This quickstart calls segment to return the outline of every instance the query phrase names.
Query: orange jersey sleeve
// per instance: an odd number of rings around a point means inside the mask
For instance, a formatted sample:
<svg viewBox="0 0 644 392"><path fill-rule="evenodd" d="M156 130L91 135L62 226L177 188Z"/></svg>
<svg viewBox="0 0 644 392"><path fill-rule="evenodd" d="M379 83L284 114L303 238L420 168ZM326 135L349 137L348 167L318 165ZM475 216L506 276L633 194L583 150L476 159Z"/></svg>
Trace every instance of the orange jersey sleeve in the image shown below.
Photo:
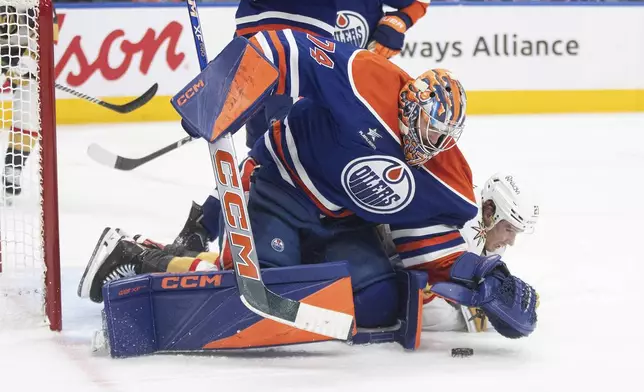
<svg viewBox="0 0 644 392"><path fill-rule="evenodd" d="M424 1L416 1L410 5L402 9L400 11L406 14L411 20L413 25L421 18L426 14L427 6L428 8L430 1L426 0Z"/></svg>
<svg viewBox="0 0 644 392"><path fill-rule="evenodd" d="M405 83L413 79L409 74L382 56L364 50L357 52L353 61L350 77L354 93L381 123L386 126L388 132L392 133L400 141L400 135L398 121L398 97Z"/></svg>

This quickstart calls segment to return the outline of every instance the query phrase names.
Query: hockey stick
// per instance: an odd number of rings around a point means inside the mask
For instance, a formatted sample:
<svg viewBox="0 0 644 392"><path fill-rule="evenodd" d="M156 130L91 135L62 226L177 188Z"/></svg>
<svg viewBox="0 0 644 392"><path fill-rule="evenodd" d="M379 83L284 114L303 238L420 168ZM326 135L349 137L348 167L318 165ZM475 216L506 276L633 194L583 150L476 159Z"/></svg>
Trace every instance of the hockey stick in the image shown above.
<svg viewBox="0 0 644 392"><path fill-rule="evenodd" d="M75 96L122 114L129 113L141 107L150 101L155 95L158 89L158 84L156 83L151 86L145 93L132 101L121 105L112 104L99 99L92 97L66 86L56 83L55 87L59 89Z"/></svg>
<svg viewBox="0 0 644 392"><path fill-rule="evenodd" d="M224 214L226 240L231 249L237 284L241 301L252 311L261 316L289 326L341 340L348 340L352 337L353 317L348 314L318 307L280 296L267 289L262 280L255 246L243 190L241 185L240 176L231 133L227 133L208 145L217 184L217 190ZM208 64L197 7L195 0L186 0L200 66L203 71Z"/></svg>
<svg viewBox="0 0 644 392"><path fill-rule="evenodd" d="M98 144L92 143L88 148L87 153L91 159L100 164L119 170L127 171L132 170L152 160L178 148L194 140L192 137L188 136L180 140L140 158L128 158L113 153L105 149Z"/></svg>

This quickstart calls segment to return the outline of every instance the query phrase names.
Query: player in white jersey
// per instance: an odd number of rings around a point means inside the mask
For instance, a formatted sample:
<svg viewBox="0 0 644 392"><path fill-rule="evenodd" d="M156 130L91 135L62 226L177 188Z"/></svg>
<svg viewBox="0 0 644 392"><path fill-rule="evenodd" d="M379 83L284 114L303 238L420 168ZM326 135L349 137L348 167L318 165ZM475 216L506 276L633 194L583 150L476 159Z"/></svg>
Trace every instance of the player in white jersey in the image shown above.
<svg viewBox="0 0 644 392"><path fill-rule="evenodd" d="M468 251L481 255L497 254L502 255L509 246L513 246L518 233L533 233L539 214L539 206L533 202L531 192L519 184L513 175L506 173L497 173L488 179L481 191L476 194L479 205L479 211L476 217L465 224L461 232L468 244ZM480 332L488 329L487 320L483 314L476 309L450 303L442 298L428 294L423 309L423 330L432 331L457 331Z"/></svg>

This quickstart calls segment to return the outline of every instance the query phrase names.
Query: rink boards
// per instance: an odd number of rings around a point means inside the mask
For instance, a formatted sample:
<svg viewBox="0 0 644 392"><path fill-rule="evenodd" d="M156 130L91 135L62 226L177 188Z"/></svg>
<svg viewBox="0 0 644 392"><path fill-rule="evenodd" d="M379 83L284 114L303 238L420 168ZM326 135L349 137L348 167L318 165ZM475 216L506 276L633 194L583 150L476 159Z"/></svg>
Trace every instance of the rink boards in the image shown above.
<svg viewBox="0 0 644 392"><path fill-rule="evenodd" d="M433 67L449 68L460 78L468 91L468 114L497 114L644 111L644 47L642 43L644 35L644 5L565 5L455 5L431 4L427 15L408 32L404 51L393 60L413 76ZM146 106L128 115L117 114L57 91L58 123L153 121L177 119L168 99L199 71L185 5L139 4L62 6L58 7L60 35L55 51L57 81L92 96L98 96L115 103L124 103L143 93L155 82L159 83L158 95ZM204 36L210 59L223 48L234 32L234 6L200 6ZM359 28L359 20L346 29Z"/></svg>

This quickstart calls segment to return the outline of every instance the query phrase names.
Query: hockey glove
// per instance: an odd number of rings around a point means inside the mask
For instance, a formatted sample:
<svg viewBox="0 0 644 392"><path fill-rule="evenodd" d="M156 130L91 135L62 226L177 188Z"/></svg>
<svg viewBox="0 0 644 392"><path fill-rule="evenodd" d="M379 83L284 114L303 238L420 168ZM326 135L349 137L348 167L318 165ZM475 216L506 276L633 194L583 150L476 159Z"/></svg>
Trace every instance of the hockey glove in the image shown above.
<svg viewBox="0 0 644 392"><path fill-rule="evenodd" d="M405 13L399 11L387 13L381 18L372 36L372 40L368 44L368 50L385 57L389 59L400 52L404 43L405 33L412 24L411 18Z"/></svg>
<svg viewBox="0 0 644 392"><path fill-rule="evenodd" d="M191 137L196 138L200 138L201 136L198 131L189 124L189 123L182 119L181 121L181 125L185 132L189 134Z"/></svg>
<svg viewBox="0 0 644 392"><path fill-rule="evenodd" d="M442 282L434 284L431 288L431 292L465 306L481 308L497 331L504 336L510 338L518 338L527 336L535 330L537 320L536 309L538 305L538 295L532 287L521 280L511 275L505 263L501 261L498 255L483 257L467 252L457 259L450 271L451 282Z"/></svg>

